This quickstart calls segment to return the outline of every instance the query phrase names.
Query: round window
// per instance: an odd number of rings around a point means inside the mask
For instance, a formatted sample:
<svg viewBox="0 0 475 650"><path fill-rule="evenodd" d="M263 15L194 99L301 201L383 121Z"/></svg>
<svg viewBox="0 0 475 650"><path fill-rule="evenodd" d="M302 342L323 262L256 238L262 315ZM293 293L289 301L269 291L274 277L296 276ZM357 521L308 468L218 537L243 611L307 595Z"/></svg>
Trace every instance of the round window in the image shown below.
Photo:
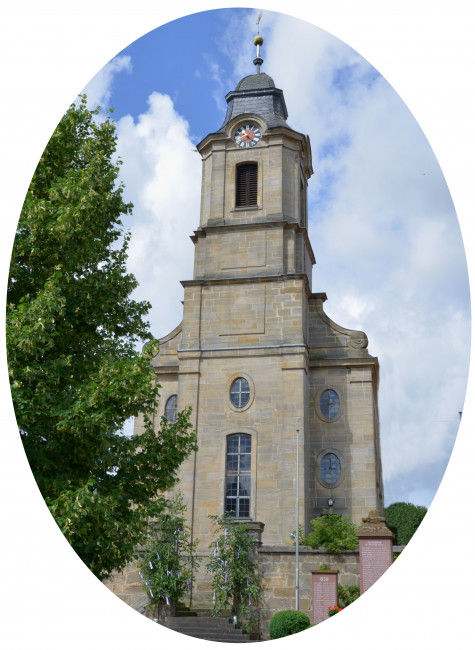
<svg viewBox="0 0 475 650"><path fill-rule="evenodd" d="M327 389L322 392L320 399L320 410L323 416L329 420L332 420L338 417L340 409L340 400L338 395L335 390L331 389Z"/></svg>
<svg viewBox="0 0 475 650"><path fill-rule="evenodd" d="M241 408L245 407L248 403L250 398L250 386L248 380L242 377L239 377L232 382L230 389L230 400L232 404L235 408Z"/></svg>
<svg viewBox="0 0 475 650"><path fill-rule="evenodd" d="M328 453L323 456L320 465L320 475L323 482L329 486L333 486L339 481L341 473L341 464L340 460L336 454L332 453Z"/></svg>

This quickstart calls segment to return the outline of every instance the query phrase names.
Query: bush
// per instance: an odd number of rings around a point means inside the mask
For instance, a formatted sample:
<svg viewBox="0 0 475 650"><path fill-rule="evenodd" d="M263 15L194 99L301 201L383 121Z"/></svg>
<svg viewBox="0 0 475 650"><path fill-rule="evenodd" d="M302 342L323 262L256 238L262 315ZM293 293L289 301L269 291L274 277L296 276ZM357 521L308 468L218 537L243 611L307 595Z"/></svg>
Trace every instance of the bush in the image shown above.
<svg viewBox="0 0 475 650"><path fill-rule="evenodd" d="M310 627L310 620L308 616L301 612L294 610L285 610L287 611L277 612L270 621L270 639L276 639L300 632Z"/></svg>
<svg viewBox="0 0 475 650"><path fill-rule="evenodd" d="M392 504L385 509L385 514L387 526L394 532L396 536L394 542L397 545L406 545L410 540L416 531L423 519L428 509L423 506L417 506L411 503L401 502L397 502Z"/></svg>
<svg viewBox="0 0 475 650"><path fill-rule="evenodd" d="M338 605L343 608L347 607L349 605L355 601L360 595L360 586L345 586L338 583Z"/></svg>
<svg viewBox="0 0 475 650"><path fill-rule="evenodd" d="M325 510L323 515L311 521L312 532L305 538L303 543L314 548L323 547L332 553L338 553L343 549L348 550L352 550L358 547L359 541L356 532L358 527L350 521L349 517L336 514L328 514Z"/></svg>

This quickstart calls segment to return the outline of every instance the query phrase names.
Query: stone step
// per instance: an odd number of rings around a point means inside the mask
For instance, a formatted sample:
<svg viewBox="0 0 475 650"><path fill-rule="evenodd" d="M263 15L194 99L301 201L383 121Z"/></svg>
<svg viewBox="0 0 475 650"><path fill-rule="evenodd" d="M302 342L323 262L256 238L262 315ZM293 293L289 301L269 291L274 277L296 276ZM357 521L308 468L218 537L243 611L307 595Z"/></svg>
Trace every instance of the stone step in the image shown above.
<svg viewBox="0 0 475 650"><path fill-rule="evenodd" d="M198 627L209 626L214 628L217 627L226 627L233 626L234 630L234 625L231 619L227 618L195 617L187 617L178 616L172 617L170 616L165 619L168 626L193 627Z"/></svg>
<svg viewBox="0 0 475 650"><path fill-rule="evenodd" d="M215 617L203 616L191 617L178 615L173 617L168 617L164 620L164 624L170 629L179 633L196 638L226 643L233 642L242 643L253 642L258 640L240 629L236 629L231 619L227 617Z"/></svg>

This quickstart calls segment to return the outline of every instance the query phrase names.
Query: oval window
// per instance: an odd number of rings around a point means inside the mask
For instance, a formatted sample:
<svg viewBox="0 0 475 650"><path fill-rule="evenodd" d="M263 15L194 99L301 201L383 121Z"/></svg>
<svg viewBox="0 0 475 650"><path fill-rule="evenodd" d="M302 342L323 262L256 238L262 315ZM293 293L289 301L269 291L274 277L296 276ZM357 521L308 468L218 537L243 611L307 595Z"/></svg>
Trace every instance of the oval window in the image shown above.
<svg viewBox="0 0 475 650"><path fill-rule="evenodd" d="M320 468L320 475L323 482L328 485L331 486L335 485L339 480L341 473L341 464L340 460L336 454L332 453L328 453L323 456L321 461Z"/></svg>
<svg viewBox="0 0 475 650"><path fill-rule="evenodd" d="M335 390L331 389L327 389L322 392L320 399L320 410L323 416L329 420L333 420L338 416L340 409L340 400L338 395Z"/></svg>
<svg viewBox="0 0 475 650"><path fill-rule="evenodd" d="M248 382L244 377L239 377L232 382L230 390L230 400L232 404L235 408L242 408L248 404L250 397L250 387Z"/></svg>

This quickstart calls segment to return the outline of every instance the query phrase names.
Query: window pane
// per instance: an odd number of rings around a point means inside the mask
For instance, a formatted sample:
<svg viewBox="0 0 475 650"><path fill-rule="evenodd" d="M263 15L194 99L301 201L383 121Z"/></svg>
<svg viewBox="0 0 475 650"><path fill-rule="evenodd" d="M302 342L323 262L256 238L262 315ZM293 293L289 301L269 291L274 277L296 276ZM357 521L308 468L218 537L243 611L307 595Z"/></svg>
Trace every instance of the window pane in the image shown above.
<svg viewBox="0 0 475 650"><path fill-rule="evenodd" d="M338 394L333 390L329 389L322 392L320 399L320 409L324 417L329 419L333 419L337 417L340 407L340 402Z"/></svg>
<svg viewBox="0 0 475 650"><path fill-rule="evenodd" d="M250 500L247 498L242 498L240 499L239 500L239 510L237 514L238 518L249 518L250 516Z"/></svg>
<svg viewBox="0 0 475 650"><path fill-rule="evenodd" d="M227 443L227 452L230 453L238 453L239 451L239 434L236 435L228 436Z"/></svg>
<svg viewBox="0 0 475 650"><path fill-rule="evenodd" d="M245 406L248 402L250 397L250 389L248 381L244 378L238 378L232 382L230 393L230 399L232 404L237 408L241 408Z"/></svg>
<svg viewBox="0 0 475 650"><path fill-rule="evenodd" d="M177 416L177 395L173 395L166 401L165 411L165 415L168 420L173 423L176 422Z"/></svg>
<svg viewBox="0 0 475 650"><path fill-rule="evenodd" d="M252 437L248 434L234 434L227 437L226 472L225 505L225 511L230 513L237 518L250 518L250 504L251 482L250 472L251 466L251 451ZM238 384L238 389L239 387L243 384Z"/></svg>
<svg viewBox="0 0 475 650"><path fill-rule="evenodd" d="M251 466L251 458L250 454L242 454L240 457L240 462L239 469L240 473L243 472L250 472Z"/></svg>
<svg viewBox="0 0 475 650"><path fill-rule="evenodd" d="M240 476L239 479L239 496L242 497L242 496L249 497L250 495L250 477L248 476Z"/></svg>
<svg viewBox="0 0 475 650"><path fill-rule="evenodd" d="M228 472L237 472L238 470L239 463L238 461L239 457L237 454L227 455L227 461L226 468Z"/></svg>
<svg viewBox="0 0 475 650"><path fill-rule="evenodd" d="M341 473L341 463L338 457L334 453L329 453L324 456L321 462L320 469L320 473L322 480L326 483L330 485L334 485L339 480Z"/></svg>
<svg viewBox="0 0 475 650"><path fill-rule="evenodd" d="M236 499L232 498L226 498L226 500L225 511L229 513L234 516L236 516Z"/></svg>
<svg viewBox="0 0 475 650"><path fill-rule="evenodd" d="M226 481L226 496L228 497L237 496L238 490L238 479L237 477L233 477L231 478L227 478Z"/></svg>

